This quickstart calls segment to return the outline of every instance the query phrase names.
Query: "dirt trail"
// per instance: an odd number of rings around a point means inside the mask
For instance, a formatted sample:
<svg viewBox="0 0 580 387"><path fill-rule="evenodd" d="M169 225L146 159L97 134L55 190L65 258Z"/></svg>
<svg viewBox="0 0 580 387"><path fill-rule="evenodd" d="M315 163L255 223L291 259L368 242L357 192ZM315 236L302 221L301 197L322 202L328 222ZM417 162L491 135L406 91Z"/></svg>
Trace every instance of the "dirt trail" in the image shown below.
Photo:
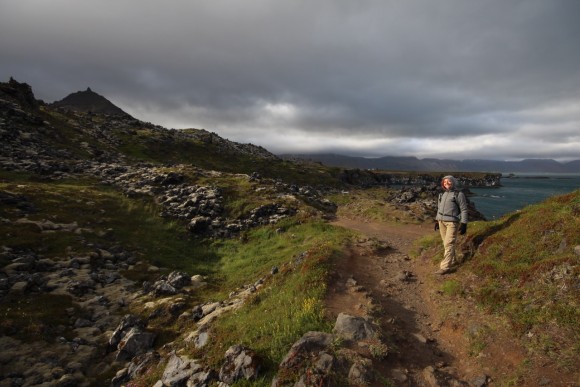
<svg viewBox="0 0 580 387"><path fill-rule="evenodd" d="M414 240L433 231L429 225L393 225L340 218L332 224L359 231L363 236L350 249L346 257L337 263L326 304L330 318L334 318L342 312L357 316L372 316L373 320L380 324L389 348L389 354L384 360L376 360L374 366L385 378L401 386L468 385L477 385L479 379L485 386L486 374L472 363L465 352L468 344L463 336L444 326L436 310L436 304L432 299L438 296L429 288L428 283L439 279L434 273L438 267L433 263L409 258L408 254ZM382 248L377 249L376 240L380 241ZM377 381L377 385L385 385L384 381Z"/></svg>

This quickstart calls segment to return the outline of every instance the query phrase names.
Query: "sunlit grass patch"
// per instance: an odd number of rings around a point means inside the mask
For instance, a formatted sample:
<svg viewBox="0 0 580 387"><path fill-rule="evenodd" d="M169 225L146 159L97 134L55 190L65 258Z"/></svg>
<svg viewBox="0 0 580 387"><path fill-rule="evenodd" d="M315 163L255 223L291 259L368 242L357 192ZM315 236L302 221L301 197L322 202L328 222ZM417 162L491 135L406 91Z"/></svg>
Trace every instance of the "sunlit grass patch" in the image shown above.
<svg viewBox="0 0 580 387"><path fill-rule="evenodd" d="M290 259L290 257L298 256L314 245L329 243L339 245L346 236L350 235L347 230L338 229L322 222L299 223L294 219L287 219L274 226L267 226L248 231L245 243L236 239L220 240L214 242L212 246L216 253L221 257L218 272L224 287L230 289L244 284L251 283L268 272L275 266L279 266Z"/></svg>
<svg viewBox="0 0 580 387"><path fill-rule="evenodd" d="M204 353L210 362L218 363L229 346L240 343L248 346L259 353L266 363L266 372L273 374L275 369L292 344L305 333L312 330L327 331L331 330L331 323L325 319L323 304L326 288L328 265L334 256L339 254L348 231L321 223L287 225L287 232L281 235L268 233L265 229L254 232L249 239L249 245L239 245L235 250L232 242L222 246L217 250L223 253L229 248L229 254L224 254L223 264L221 270L223 277L223 288L229 288L243 280L253 281L270 270L272 264L280 267L279 273L269 277L263 288L250 299L243 308L218 320L213 328L215 340Z"/></svg>

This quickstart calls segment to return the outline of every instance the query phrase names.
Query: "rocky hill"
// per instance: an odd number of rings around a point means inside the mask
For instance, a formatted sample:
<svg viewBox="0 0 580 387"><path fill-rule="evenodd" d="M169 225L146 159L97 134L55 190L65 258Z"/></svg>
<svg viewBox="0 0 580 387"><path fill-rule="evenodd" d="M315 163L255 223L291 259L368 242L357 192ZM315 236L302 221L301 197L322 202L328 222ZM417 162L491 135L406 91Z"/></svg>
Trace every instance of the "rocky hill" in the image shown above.
<svg viewBox="0 0 580 387"><path fill-rule="evenodd" d="M30 86L12 79L6 83L0 83L0 115L1 161L4 169L26 170L42 174L69 174L81 168L83 163L94 162L135 164L141 162L159 165L189 163L207 169L250 174L255 172L268 177L278 177L292 183L315 182L334 184L338 182L332 169L299 165L283 161L262 147L251 144L241 144L224 139L214 133L199 129L171 130L133 118L96 93L89 91L74 93L59 102L47 105L41 101L36 100Z"/></svg>
<svg viewBox="0 0 580 387"><path fill-rule="evenodd" d="M113 116L129 117L131 116L104 97L94 92L89 87L84 91L79 91L71 94L59 101L54 102L50 106L54 108L60 108L64 110L70 110L80 112L88 113L105 114Z"/></svg>

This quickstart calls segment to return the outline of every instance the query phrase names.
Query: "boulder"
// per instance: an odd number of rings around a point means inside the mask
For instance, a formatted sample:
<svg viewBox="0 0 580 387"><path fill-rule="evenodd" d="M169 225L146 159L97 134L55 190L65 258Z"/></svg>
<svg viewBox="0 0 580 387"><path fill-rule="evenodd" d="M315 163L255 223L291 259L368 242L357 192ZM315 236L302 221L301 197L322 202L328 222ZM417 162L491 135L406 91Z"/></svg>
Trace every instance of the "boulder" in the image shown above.
<svg viewBox="0 0 580 387"><path fill-rule="evenodd" d="M282 367L292 366L301 359L303 359L310 353L314 353L321 352L327 349L334 339L333 335L328 333L311 331L306 333L297 342L293 344L288 353L282 361L280 365Z"/></svg>
<svg viewBox="0 0 580 387"><path fill-rule="evenodd" d="M360 359L354 363L349 370L348 377L349 385L358 386L366 386L370 385L373 380L372 367L372 361L369 359Z"/></svg>
<svg viewBox="0 0 580 387"><path fill-rule="evenodd" d="M176 271L175 271L173 272L172 272L168 275L167 282L176 289L180 289L191 284L192 280L190 276L185 273Z"/></svg>
<svg viewBox="0 0 580 387"><path fill-rule="evenodd" d="M227 384L231 384L238 380L243 379L251 381L257 379L261 366L261 362L254 351L241 345L234 345L227 350L225 356L225 361L220 370L219 375L219 380Z"/></svg>
<svg viewBox="0 0 580 387"><path fill-rule="evenodd" d="M204 277L200 275L195 275L191 277L190 282L191 282L190 285L192 289L199 289L204 287L208 284L204 281Z"/></svg>
<svg viewBox="0 0 580 387"><path fill-rule="evenodd" d="M159 280L153 284L152 289L153 293L157 296L169 295L173 295L177 294L177 289L170 284L165 280Z"/></svg>
<svg viewBox="0 0 580 387"><path fill-rule="evenodd" d="M109 340L109 346L116 349L119 344L128 331L133 327L139 327L143 329L144 325L143 321L134 315L129 314L124 316L120 322L117 327L113 332Z"/></svg>
<svg viewBox="0 0 580 387"><path fill-rule="evenodd" d="M369 321L365 318L352 316L342 313L340 313L336 321L335 326L333 331L340 337L347 340L357 341L375 338L376 332Z"/></svg>
<svg viewBox="0 0 580 387"><path fill-rule="evenodd" d="M195 373L201 369L202 367L193 360L185 356L181 357L178 356L174 353L172 353L166 366L161 379L164 386L185 386L186 381Z"/></svg>
<svg viewBox="0 0 580 387"><path fill-rule="evenodd" d="M212 218L201 216L199 216L192 219L191 220L187 227L188 231L195 234L202 233L206 231L211 223Z"/></svg>
<svg viewBox="0 0 580 387"><path fill-rule="evenodd" d="M115 360L120 361L132 359L134 356L142 354L151 349L156 336L154 333L144 331L138 327L132 327L118 344L118 352Z"/></svg>

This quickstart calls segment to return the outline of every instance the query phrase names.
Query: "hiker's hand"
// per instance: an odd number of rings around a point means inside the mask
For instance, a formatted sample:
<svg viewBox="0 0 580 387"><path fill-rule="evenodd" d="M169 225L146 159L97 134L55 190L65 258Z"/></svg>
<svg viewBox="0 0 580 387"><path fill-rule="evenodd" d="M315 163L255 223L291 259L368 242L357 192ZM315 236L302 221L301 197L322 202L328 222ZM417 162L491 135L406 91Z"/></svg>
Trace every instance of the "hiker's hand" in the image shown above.
<svg viewBox="0 0 580 387"><path fill-rule="evenodd" d="M467 228L467 224L465 223L461 223L459 230L459 234L462 235L464 235L466 232Z"/></svg>
<svg viewBox="0 0 580 387"><path fill-rule="evenodd" d="M434 231L438 231L439 229L439 223L437 222L435 222L434 227Z"/></svg>

